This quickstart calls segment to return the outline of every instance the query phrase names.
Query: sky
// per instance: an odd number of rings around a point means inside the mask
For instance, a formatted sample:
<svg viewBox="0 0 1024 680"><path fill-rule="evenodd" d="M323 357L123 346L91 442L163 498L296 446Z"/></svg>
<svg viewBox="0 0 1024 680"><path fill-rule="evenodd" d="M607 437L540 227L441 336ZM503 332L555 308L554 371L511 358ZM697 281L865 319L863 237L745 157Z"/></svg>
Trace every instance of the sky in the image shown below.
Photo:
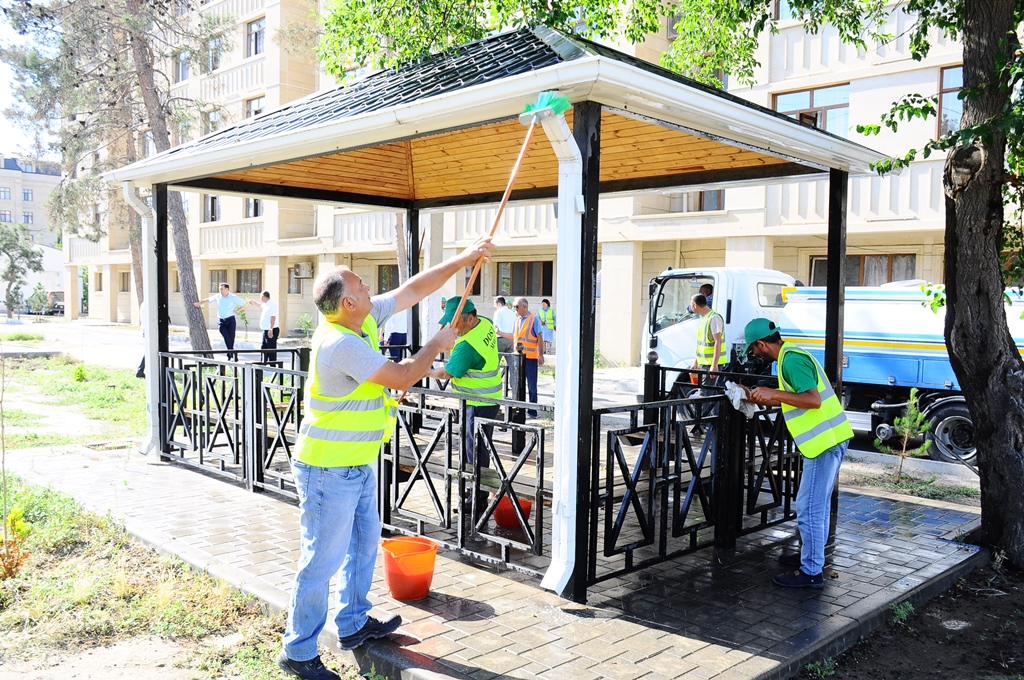
<svg viewBox="0 0 1024 680"><path fill-rule="evenodd" d="M27 154L31 150L32 142L30 135L0 113L0 152L4 156L19 156ZM6 64L0 63L0 112L13 105L13 95L11 85L13 78L11 71ZM0 20L0 43L7 45L19 38L6 21Z"/></svg>

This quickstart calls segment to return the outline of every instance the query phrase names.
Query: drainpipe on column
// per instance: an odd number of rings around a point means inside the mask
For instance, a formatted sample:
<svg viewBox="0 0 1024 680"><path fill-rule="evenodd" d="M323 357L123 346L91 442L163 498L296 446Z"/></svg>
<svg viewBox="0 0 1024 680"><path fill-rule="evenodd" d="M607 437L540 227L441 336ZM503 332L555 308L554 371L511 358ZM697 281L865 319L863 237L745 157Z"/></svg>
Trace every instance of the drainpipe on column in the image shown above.
<svg viewBox="0 0 1024 680"><path fill-rule="evenodd" d="M143 286L146 315L141 321L145 340L147 437L139 448L139 453L147 454L154 448L159 447L159 420L158 416L159 394L159 340L157 336L159 311L156 304L157 290L155 274L157 268L155 248L155 212L136 195L133 183L125 180L122 185L124 198L142 218L142 251Z"/></svg>

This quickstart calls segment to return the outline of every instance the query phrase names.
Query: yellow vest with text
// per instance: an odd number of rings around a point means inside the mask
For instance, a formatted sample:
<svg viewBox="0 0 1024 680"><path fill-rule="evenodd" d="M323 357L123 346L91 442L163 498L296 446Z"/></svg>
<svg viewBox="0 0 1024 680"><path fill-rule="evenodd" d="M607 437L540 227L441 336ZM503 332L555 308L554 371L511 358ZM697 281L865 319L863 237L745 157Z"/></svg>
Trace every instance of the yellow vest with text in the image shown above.
<svg viewBox="0 0 1024 680"><path fill-rule="evenodd" d="M382 385L366 381L350 393L342 397L323 395L319 385L317 364L319 351L323 344L337 333L350 334L379 352L377 322L369 315L362 325L363 337L338 324L322 323L317 329L312 339L309 374L305 386L304 412L295 451L296 458L304 463L320 467L347 467L364 465L373 462L379 456L381 444L389 440L394 429L396 402Z"/></svg>
<svg viewBox="0 0 1024 680"><path fill-rule="evenodd" d="M714 311L710 311L701 318L698 326L697 337L696 360L697 364L701 366L713 366L714 351L716 342L714 336L711 331L711 322L713 317L717 317L721 318L721 315ZM725 362L720 353L719 366L721 367ZM724 353L724 346L722 350Z"/></svg>
<svg viewBox="0 0 1024 680"><path fill-rule="evenodd" d="M780 389L787 392L796 393L794 389L786 383L783 377L783 369L785 358L791 353L798 354L808 357L815 367L817 375L817 389L821 398L821 407L814 409L803 409L782 403L781 409L788 429L801 454L808 458L815 458L828 449L853 438L853 431L846 417L839 399L827 380L823 370L813 356L804 350L784 341L778 357L778 377Z"/></svg>
<svg viewBox="0 0 1024 680"><path fill-rule="evenodd" d="M452 379L453 390L466 398L466 404L477 406L491 405L491 402L479 401L481 397L500 399L502 395L502 383L497 346L497 337L493 323L485 317L478 317L478 323L474 328L456 342L456 346L460 343L466 342L486 361L482 369L467 371L464 376Z"/></svg>

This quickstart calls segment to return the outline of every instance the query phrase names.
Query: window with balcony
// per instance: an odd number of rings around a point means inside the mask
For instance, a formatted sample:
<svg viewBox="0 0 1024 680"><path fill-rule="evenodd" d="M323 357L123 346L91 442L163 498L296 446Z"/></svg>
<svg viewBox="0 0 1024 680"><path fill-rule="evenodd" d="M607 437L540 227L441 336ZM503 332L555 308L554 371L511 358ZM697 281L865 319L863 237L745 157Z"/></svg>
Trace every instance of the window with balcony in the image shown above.
<svg viewBox="0 0 1024 680"><path fill-rule="evenodd" d="M775 95L775 110L797 120L842 137L847 137L849 130L849 84L835 86Z"/></svg>
<svg viewBox="0 0 1024 680"><path fill-rule="evenodd" d="M916 268L916 255L910 254L846 255L846 286L877 286L888 282L906 280L915 278ZM823 256L811 257L810 286L827 286L827 257Z"/></svg>
<svg viewBox="0 0 1024 680"><path fill-rule="evenodd" d="M220 110L214 110L203 113L203 128L204 134L209 134L216 131L220 128L221 120L221 114Z"/></svg>
<svg viewBox="0 0 1024 680"><path fill-rule="evenodd" d="M265 96L259 96L245 101L245 107L246 117L253 117L263 113L265 106Z"/></svg>
<svg viewBox="0 0 1024 680"><path fill-rule="evenodd" d="M262 199L254 198L245 198L245 217L250 218L261 217L264 213L264 204Z"/></svg>
<svg viewBox="0 0 1024 680"><path fill-rule="evenodd" d="M0 187L0 199L7 200L11 200L11 189L8 187Z"/></svg>
<svg viewBox="0 0 1024 680"><path fill-rule="evenodd" d="M246 48L246 57L250 57L262 54L265 50L265 18L261 18L246 24L246 33L247 37Z"/></svg>
<svg viewBox="0 0 1024 680"><path fill-rule="evenodd" d="M963 66L942 68L939 98L939 132L940 136L959 129L963 111L962 101L958 97L959 93L963 86Z"/></svg>
<svg viewBox="0 0 1024 680"><path fill-rule="evenodd" d="M528 262L501 262L497 264L498 277L496 294L504 296L540 296L551 295L553 290L553 261L530 261Z"/></svg>
<svg viewBox="0 0 1024 680"><path fill-rule="evenodd" d="M120 272L120 283L119 292L126 293L130 291L131 283L131 272Z"/></svg>
<svg viewBox="0 0 1024 680"><path fill-rule="evenodd" d="M203 205L202 222L210 222L219 221L221 218L221 198L219 195L203 194Z"/></svg>
<svg viewBox="0 0 1024 680"><path fill-rule="evenodd" d="M189 77L189 51L180 51L174 57L174 83L180 83L186 81Z"/></svg>
<svg viewBox="0 0 1024 680"><path fill-rule="evenodd" d="M22 217L22 223L27 225L34 224L34 212L23 212Z"/></svg>
<svg viewBox="0 0 1024 680"><path fill-rule="evenodd" d="M220 284L227 282L227 270L225 269L209 270L209 285L208 292L212 294L220 292L219 291Z"/></svg>
<svg viewBox="0 0 1024 680"><path fill-rule="evenodd" d="M399 273L397 265L378 265L377 270L377 294L386 293L398 287L399 283Z"/></svg>
<svg viewBox="0 0 1024 680"><path fill-rule="evenodd" d="M8 223L13 222L12 211L8 210L0 210L0 222L4 223Z"/></svg>
<svg viewBox="0 0 1024 680"><path fill-rule="evenodd" d="M236 288L236 293L261 293L263 289L262 282L262 269L241 269L236 272L237 283Z"/></svg>
<svg viewBox="0 0 1024 680"><path fill-rule="evenodd" d="M206 47L206 72L211 73L221 67L221 57L223 49L223 38L219 36L209 40Z"/></svg>
<svg viewBox="0 0 1024 680"><path fill-rule="evenodd" d="M23 201L28 202L33 201L34 193L32 189L23 189L22 192L23 197Z"/></svg>

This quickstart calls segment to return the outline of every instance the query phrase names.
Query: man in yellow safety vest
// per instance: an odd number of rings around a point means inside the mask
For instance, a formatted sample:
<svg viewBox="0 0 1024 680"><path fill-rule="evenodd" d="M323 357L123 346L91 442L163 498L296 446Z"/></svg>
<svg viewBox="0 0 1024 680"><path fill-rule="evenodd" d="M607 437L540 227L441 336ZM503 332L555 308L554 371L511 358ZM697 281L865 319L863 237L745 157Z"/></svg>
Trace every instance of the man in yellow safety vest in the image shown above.
<svg viewBox="0 0 1024 680"><path fill-rule="evenodd" d="M409 308L438 289L456 273L490 255L490 238L482 238L460 255L412 277L394 291L371 298L370 289L355 272L344 266L324 271L313 284L313 300L323 317L312 339L309 374L305 386L304 414L293 454L292 469L299 498L301 542L300 557L289 608L284 647L276 662L285 672L304 679L331 680L340 677L321 663L316 642L327 617L330 579L337 574L340 609L335 619L341 649L349 650L393 632L402 624L399 615L384 621L370 616L369 592L382 528L377 508L377 485L373 465L394 428L394 402L386 389L404 390L423 377L437 353L449 350L458 338L455 329L441 329L416 355L396 363L379 353L378 329L393 314Z"/></svg>
<svg viewBox="0 0 1024 680"><path fill-rule="evenodd" d="M779 389L756 387L749 392L748 401L765 406L780 406L788 430L804 459L803 469L795 505L801 548L798 565L795 560L779 560L789 566L799 566L797 570L781 574L773 578L776 584L787 587L823 588L823 572L830 519L831 497L843 459L853 433L840 402L820 365L809 353L791 343L783 342L775 324L767 318L755 318L745 326L746 351L770 362L777 361Z"/></svg>
<svg viewBox="0 0 1024 680"><path fill-rule="evenodd" d="M698 325L696 353L693 368L716 372L723 369L728 360L728 356L722 361L724 330L724 320L721 315L710 308L706 296L702 294L694 294L691 299L691 309L701 317Z"/></svg>

